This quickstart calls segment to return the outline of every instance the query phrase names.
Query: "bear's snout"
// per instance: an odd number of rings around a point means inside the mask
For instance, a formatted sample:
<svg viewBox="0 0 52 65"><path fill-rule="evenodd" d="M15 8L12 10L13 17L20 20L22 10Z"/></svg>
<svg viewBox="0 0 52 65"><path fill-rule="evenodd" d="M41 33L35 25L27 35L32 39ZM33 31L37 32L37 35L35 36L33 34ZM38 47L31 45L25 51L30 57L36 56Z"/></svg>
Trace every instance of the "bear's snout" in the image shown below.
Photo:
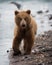
<svg viewBox="0 0 52 65"><path fill-rule="evenodd" d="M20 27L23 29L25 29L27 25L25 20L22 20L20 24Z"/></svg>

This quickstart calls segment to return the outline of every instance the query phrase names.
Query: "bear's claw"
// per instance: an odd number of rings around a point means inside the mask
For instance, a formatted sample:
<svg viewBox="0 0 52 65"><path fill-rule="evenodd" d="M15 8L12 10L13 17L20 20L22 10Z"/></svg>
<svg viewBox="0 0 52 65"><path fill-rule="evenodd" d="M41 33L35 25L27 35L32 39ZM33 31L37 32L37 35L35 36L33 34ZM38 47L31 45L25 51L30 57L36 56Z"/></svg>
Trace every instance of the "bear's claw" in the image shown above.
<svg viewBox="0 0 52 65"><path fill-rule="evenodd" d="M13 55L16 56L21 54L21 52L19 51L15 52L14 51Z"/></svg>

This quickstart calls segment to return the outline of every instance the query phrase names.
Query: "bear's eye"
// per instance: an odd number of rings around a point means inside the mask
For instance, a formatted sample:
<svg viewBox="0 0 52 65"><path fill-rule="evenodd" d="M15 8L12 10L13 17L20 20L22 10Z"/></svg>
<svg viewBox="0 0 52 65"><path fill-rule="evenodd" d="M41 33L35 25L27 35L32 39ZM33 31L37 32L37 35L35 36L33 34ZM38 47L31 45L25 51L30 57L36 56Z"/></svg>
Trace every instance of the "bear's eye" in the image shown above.
<svg viewBox="0 0 52 65"><path fill-rule="evenodd" d="M28 17L25 17L24 20L27 21L29 20Z"/></svg>
<svg viewBox="0 0 52 65"><path fill-rule="evenodd" d="M23 19L19 17L17 19L19 22Z"/></svg>

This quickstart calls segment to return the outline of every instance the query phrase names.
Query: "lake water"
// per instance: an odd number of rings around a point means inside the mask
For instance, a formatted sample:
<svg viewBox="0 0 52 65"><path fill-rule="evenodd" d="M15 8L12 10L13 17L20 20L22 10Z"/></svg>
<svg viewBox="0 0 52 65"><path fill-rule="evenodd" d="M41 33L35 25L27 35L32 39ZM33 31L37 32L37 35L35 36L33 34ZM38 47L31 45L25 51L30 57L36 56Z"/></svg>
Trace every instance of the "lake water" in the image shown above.
<svg viewBox="0 0 52 65"><path fill-rule="evenodd" d="M11 50L10 49L12 46L13 35L14 25L14 11L18 9L17 8L15 5L9 3L12 1L7 1L9 2L6 1L2 2L1 0L0 3L1 1L0 6L0 64L3 65L11 65L9 63L10 59L9 61L7 50ZM41 0L40 1L36 0L32 0L30 1L20 0L22 1L18 0L18 2L22 5L22 9L25 10L30 9L32 13L33 16L35 16L34 19L36 20L38 27L37 36L39 34L43 34L44 31L52 30L52 25L51 27L52 23L52 20L49 20L48 16L46 15L52 14L52 1L50 0L51 1L47 1L43 0L45 1ZM38 11L41 10L44 12L42 14L37 14L37 10ZM49 11L48 13L45 13L46 10L50 10ZM15 0L13 0L13 1L14 1ZM17 2L17 1L16 0L16 2Z"/></svg>

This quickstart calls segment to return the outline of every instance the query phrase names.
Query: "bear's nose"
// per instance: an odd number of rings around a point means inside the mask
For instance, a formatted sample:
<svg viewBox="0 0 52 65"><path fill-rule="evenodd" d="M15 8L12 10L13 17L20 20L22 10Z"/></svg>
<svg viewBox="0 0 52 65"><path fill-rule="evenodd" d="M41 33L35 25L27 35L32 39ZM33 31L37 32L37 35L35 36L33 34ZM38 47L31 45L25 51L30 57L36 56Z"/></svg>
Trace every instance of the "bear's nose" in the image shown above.
<svg viewBox="0 0 52 65"><path fill-rule="evenodd" d="M25 24L23 24L22 27L25 27Z"/></svg>

